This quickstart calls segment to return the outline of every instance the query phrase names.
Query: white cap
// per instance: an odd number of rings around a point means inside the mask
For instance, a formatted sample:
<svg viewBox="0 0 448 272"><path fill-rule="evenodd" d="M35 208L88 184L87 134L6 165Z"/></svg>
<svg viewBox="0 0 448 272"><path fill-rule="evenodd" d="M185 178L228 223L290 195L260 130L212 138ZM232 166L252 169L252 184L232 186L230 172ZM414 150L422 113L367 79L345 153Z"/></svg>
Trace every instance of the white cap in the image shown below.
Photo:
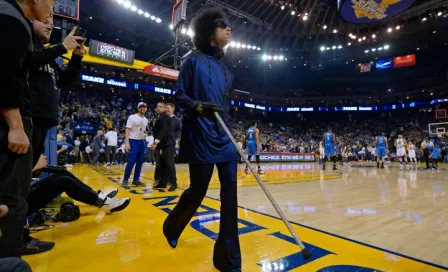
<svg viewBox="0 0 448 272"><path fill-rule="evenodd" d="M147 106L145 102L139 102L138 104L138 108L140 108L142 106L148 107Z"/></svg>

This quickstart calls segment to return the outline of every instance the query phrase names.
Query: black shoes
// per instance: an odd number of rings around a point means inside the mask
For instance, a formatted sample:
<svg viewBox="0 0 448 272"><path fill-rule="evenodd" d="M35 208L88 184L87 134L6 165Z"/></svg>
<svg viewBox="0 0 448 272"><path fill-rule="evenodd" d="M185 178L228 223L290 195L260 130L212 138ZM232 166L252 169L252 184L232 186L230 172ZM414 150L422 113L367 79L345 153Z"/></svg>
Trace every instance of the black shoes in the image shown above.
<svg viewBox="0 0 448 272"><path fill-rule="evenodd" d="M42 253L50 250L55 246L55 242L48 242L42 241L32 238L29 242L23 245L22 250L22 255L30 255Z"/></svg>
<svg viewBox="0 0 448 272"><path fill-rule="evenodd" d="M177 189L177 185L171 185L169 189L167 190L170 192L175 191Z"/></svg>

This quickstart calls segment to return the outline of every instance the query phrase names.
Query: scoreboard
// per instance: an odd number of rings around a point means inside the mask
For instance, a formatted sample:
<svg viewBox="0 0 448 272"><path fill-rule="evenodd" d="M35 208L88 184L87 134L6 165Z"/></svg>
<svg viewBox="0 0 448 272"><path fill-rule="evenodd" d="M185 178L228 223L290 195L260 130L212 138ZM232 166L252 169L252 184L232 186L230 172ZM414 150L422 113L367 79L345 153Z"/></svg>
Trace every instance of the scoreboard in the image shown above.
<svg viewBox="0 0 448 272"><path fill-rule="evenodd" d="M80 0L57 0L55 5L54 6L53 11L56 16L58 16L74 20L79 21Z"/></svg>

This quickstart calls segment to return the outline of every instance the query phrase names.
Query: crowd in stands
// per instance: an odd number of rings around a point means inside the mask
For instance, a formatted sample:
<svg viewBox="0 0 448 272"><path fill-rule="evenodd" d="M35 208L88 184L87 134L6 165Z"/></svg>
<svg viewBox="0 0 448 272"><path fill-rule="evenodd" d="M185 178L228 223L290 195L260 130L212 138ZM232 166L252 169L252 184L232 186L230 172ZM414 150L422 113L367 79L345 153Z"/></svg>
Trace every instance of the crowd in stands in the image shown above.
<svg viewBox="0 0 448 272"><path fill-rule="evenodd" d="M314 119L314 115L302 116L292 116L275 121L264 118L259 122L261 151L269 152L318 153L320 140L330 126L337 137L337 143L340 148L347 146L356 160L373 158L372 150L375 146L375 137L383 133L389 140L389 157L394 158L394 142L400 133L404 138L413 142L418 146L423 140L428 139L428 122L434 122L433 115L424 113L412 114L405 112L382 112L367 118L363 113L355 116L347 112L339 118L330 120L326 118ZM117 163L125 163L126 155L123 148L125 124L128 116L136 112L136 107L141 98L131 99L121 97L117 95L109 99L100 96L78 92L66 92L61 95L61 116L58 141L62 147L65 142L74 146L62 152L70 155L65 160L70 163L81 162L92 162L92 143L94 135L82 135L73 131L74 124L81 123L93 124L96 129L106 132L111 129L118 133L118 144ZM232 128L237 140L245 147L246 132L250 125L250 121L256 120L257 117L248 118L243 115L232 112ZM147 117L150 121L148 136L151 135L152 127L157 117L154 110L156 102L149 104ZM106 157L104 153L106 149L106 142L104 141L99 161L106 162ZM182 121L182 115L178 109L175 114ZM439 141L437 138L431 141Z"/></svg>

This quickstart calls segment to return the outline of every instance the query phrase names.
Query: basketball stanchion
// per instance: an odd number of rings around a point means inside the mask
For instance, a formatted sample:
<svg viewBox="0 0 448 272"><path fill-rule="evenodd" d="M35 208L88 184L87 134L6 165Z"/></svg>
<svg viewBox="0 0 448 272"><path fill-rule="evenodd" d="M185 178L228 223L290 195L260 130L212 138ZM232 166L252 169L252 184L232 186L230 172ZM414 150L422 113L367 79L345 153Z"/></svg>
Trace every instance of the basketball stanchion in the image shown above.
<svg viewBox="0 0 448 272"><path fill-rule="evenodd" d="M277 212L293 237L297 245L301 248L304 259L308 259L312 257L312 253L308 250L300 239L297 234L293 229L290 223L287 219L274 199L271 194L266 187L256 171L252 167L249 161L243 152L238 146L236 141L219 114L219 113L215 112L214 114L219 123L223 128L231 140L236 149L240 155L243 159L248 168L249 168L262 189Z"/></svg>

